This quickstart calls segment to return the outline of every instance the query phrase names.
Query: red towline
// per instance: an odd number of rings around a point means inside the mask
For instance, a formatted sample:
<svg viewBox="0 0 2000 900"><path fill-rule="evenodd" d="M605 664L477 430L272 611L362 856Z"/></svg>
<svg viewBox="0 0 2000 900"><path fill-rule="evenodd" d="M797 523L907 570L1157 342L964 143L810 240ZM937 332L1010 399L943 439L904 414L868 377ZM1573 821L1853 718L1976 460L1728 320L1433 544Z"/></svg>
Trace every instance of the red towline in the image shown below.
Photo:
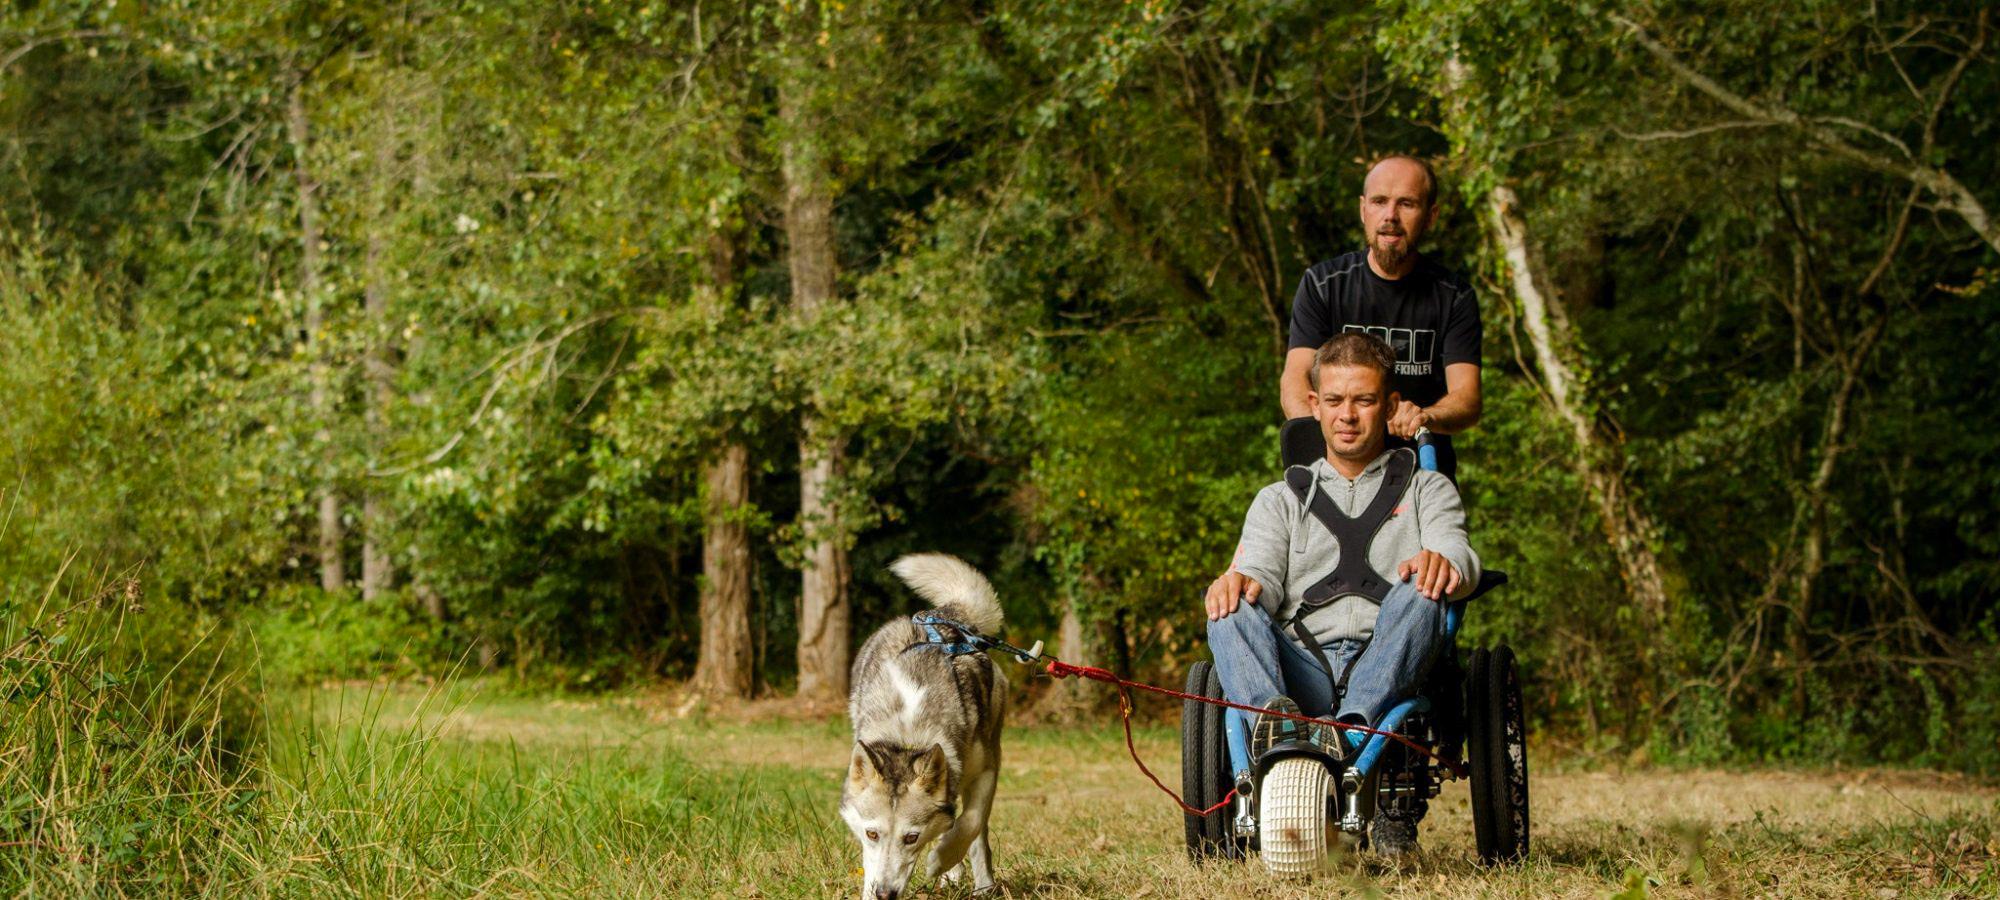
<svg viewBox="0 0 2000 900"><path fill-rule="evenodd" d="M1132 733L1131 718L1133 710L1129 689L1137 689L1165 696L1265 715L1272 715L1320 726L1331 726L1339 730L1383 736L1398 741L1419 754L1442 764L1456 777L1466 777L1466 767L1462 762L1444 759L1429 748L1402 734L1370 727L1315 718L1299 714L1277 712L1262 708L1146 684L1122 678L1103 668L1066 663L1051 657L1044 657L1047 661L1046 674L1055 678L1075 676L1114 685L1118 688L1121 715L1128 750L1141 771L1187 813L1196 816L1211 815L1231 802L1237 794L1233 789L1216 804L1205 809L1192 807L1178 794L1162 783L1137 754Z"/></svg>

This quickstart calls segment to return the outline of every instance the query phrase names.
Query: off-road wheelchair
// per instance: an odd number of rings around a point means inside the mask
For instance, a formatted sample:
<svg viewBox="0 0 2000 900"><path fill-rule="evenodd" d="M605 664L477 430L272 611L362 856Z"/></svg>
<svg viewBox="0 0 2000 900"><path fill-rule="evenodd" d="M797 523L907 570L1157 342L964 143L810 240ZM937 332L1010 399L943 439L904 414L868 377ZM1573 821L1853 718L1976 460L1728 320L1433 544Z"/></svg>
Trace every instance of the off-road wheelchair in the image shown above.
<svg viewBox="0 0 2000 900"><path fill-rule="evenodd" d="M1514 655L1506 645L1461 652L1455 640L1468 603L1507 581L1503 572L1486 571L1471 596L1447 605L1445 620L1447 641L1420 694L1397 703L1374 728L1399 734L1424 751L1377 733L1352 752L1330 753L1322 740L1293 740L1276 744L1254 759L1249 758L1250 714L1192 700L1184 701L1182 716L1184 802L1196 809L1216 807L1234 791L1233 803L1208 815L1185 814L1185 844L1195 861L1244 858L1254 849L1273 873L1302 874L1318 869L1329 850L1329 831L1337 830L1359 845L1379 809L1411 816L1462 771L1469 778L1477 853L1482 863L1497 864L1523 859L1529 847L1528 779L1523 701ZM1316 422L1294 422L1283 436L1287 462L1320 454ZM1220 699L1223 691L1211 663L1203 660L1188 671L1186 693ZM1435 471L1437 458L1425 435L1418 438L1419 465ZM1340 739L1331 727L1316 730Z"/></svg>

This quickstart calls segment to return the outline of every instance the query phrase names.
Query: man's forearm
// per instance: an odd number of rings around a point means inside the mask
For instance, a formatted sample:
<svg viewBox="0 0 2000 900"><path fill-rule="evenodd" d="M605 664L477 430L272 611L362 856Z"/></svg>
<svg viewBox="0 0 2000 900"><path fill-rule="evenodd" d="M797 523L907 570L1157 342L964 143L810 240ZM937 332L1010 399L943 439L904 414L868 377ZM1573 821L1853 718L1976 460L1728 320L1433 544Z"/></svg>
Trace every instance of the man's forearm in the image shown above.
<svg viewBox="0 0 2000 900"><path fill-rule="evenodd" d="M1436 403L1425 408L1426 426L1430 431L1440 434L1454 434L1471 428L1476 425L1480 417L1480 406L1478 400L1457 394L1447 394Z"/></svg>
<svg viewBox="0 0 2000 900"><path fill-rule="evenodd" d="M1288 382L1281 386L1281 406L1286 420L1308 417L1312 416L1307 387L1303 382L1295 385Z"/></svg>
<svg viewBox="0 0 2000 900"><path fill-rule="evenodd" d="M1427 429L1440 434L1453 434L1469 429L1478 423L1481 412L1481 387L1479 366L1470 363L1458 362L1445 366L1446 394L1436 403L1424 410Z"/></svg>
<svg viewBox="0 0 2000 900"><path fill-rule="evenodd" d="M1311 416L1309 370L1315 352L1308 348L1294 348L1286 353L1284 370L1280 379L1280 398L1282 411L1287 419L1292 419Z"/></svg>
<svg viewBox="0 0 2000 900"><path fill-rule="evenodd" d="M1461 599L1470 593L1482 575L1481 562L1468 541L1462 500L1455 487L1447 480L1428 473L1419 473L1418 497L1420 546L1445 558L1461 578L1461 585L1452 594L1453 599Z"/></svg>
<svg viewBox="0 0 2000 900"><path fill-rule="evenodd" d="M1246 515L1244 527L1230 568L1256 581L1267 591L1284 586L1289 562L1290 534L1283 511L1283 500L1271 487L1261 491ZM1273 487L1283 491L1284 486L1280 484Z"/></svg>

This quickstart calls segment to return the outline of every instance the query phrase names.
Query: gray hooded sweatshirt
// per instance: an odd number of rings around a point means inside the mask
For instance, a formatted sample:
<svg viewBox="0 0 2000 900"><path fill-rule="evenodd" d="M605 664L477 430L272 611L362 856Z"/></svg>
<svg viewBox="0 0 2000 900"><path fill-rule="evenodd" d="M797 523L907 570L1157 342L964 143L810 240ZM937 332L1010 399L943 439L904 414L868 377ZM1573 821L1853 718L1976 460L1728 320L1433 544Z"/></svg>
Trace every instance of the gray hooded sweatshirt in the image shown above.
<svg viewBox="0 0 2000 900"><path fill-rule="evenodd" d="M1303 603L1303 592L1335 570L1342 548L1282 479L1260 491L1247 514L1234 568L1264 586L1258 604L1289 632L1289 623ZM1462 577L1452 600L1471 594L1481 574L1480 562L1467 540L1462 503L1454 485L1438 472L1416 469L1408 489L1367 550L1369 565L1386 580L1394 584L1397 566L1425 548L1441 555ZM1315 477L1313 491L1326 494L1345 515L1357 515L1369 505L1384 481L1384 468L1392 453L1415 453L1406 447L1383 452L1352 482L1340 474L1323 457L1309 466ZM1342 639L1365 639L1371 636L1379 608L1373 600L1349 593L1309 614L1303 623L1321 645Z"/></svg>

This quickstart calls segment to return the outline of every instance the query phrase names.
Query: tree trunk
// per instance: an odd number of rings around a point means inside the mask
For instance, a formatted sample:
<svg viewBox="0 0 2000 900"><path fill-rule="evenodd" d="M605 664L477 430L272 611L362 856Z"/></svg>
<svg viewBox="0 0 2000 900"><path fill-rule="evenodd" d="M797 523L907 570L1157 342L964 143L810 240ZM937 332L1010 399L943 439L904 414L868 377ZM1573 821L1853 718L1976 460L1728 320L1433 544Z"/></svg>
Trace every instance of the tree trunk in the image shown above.
<svg viewBox="0 0 2000 900"><path fill-rule="evenodd" d="M702 499L705 533L702 557L704 574L700 582L700 647L694 679L696 691L713 697L748 698L753 688L753 655L750 610L750 552L748 528L742 514L749 501L749 452L743 443L727 443L704 468Z"/></svg>
<svg viewBox="0 0 2000 900"><path fill-rule="evenodd" d="M313 441L320 450L321 468L317 490L319 539L318 544L322 588L328 591L345 590L346 580L342 551L344 533L339 498L334 481L335 462L331 428L333 408L325 346L323 300L320 282L320 229L316 194L318 187L308 167L309 125L303 97L303 75L295 77L289 93L288 112L289 137L294 151L295 179L301 239L300 291L305 304L305 328L309 360L310 406L317 425Z"/></svg>
<svg viewBox="0 0 2000 900"><path fill-rule="evenodd" d="M696 692L717 698L748 698L754 690L756 654L751 623L751 558L748 525L743 516L749 504L749 448L739 440L728 440L704 466L703 495L704 538L699 602L700 634L694 685ZM702 298L712 303L711 316L727 317L739 276L738 234L725 226L710 236L704 266L708 284Z"/></svg>
<svg viewBox="0 0 2000 900"><path fill-rule="evenodd" d="M444 622L448 616L448 610L444 597L436 590L428 584L419 579L413 583L413 590L420 602L427 616L435 622Z"/></svg>
<svg viewBox="0 0 2000 900"><path fill-rule="evenodd" d="M1082 679L1057 679L1036 705L1036 713L1042 719L1061 722L1077 721L1086 717L1092 710L1105 703L1111 692L1102 690L1101 686ZM1104 665L1091 630L1085 627L1074 596L1065 600L1057 636L1056 657L1067 661L1098 665Z"/></svg>
<svg viewBox="0 0 2000 900"><path fill-rule="evenodd" d="M1089 661L1094 659L1086 642L1086 635L1075 597L1066 598L1058 632L1058 657L1065 660ZM1080 684L1080 679L1068 679L1061 682L1064 686Z"/></svg>
<svg viewBox="0 0 2000 900"><path fill-rule="evenodd" d="M801 418L800 455L800 512L805 549L797 654L799 696L812 701L842 701L846 696L851 651L845 535L832 492L842 473L842 436L808 409ZM784 222L795 312L805 322L813 321L834 300L836 267L832 211L832 187L810 94L814 64L805 58L811 42L800 40L779 87L784 192Z"/></svg>
<svg viewBox="0 0 2000 900"><path fill-rule="evenodd" d="M1561 258L1553 261L1554 269L1562 274L1555 294L1571 316L1590 309L1608 309L1612 303L1607 256L1608 251L1606 236L1600 228L1592 226L1585 229L1573 248Z"/></svg>
<svg viewBox="0 0 2000 900"><path fill-rule="evenodd" d="M1666 623L1669 604L1668 575L1651 541L1657 529L1630 492L1624 478L1624 457L1619 443L1597 426L1593 411L1595 405L1573 367L1579 345L1563 306L1549 295L1537 252L1513 191L1503 183L1491 189L1488 207L1490 223L1510 270L1511 281L1553 411L1567 427L1579 451L1573 461L1594 506L1628 589L1650 628Z"/></svg>
<svg viewBox="0 0 2000 900"><path fill-rule="evenodd" d="M816 422L809 422L800 443L801 517L805 524L807 536L797 650L800 697L815 701L841 701L846 697L851 652L848 559L831 490L842 465L839 445L825 436Z"/></svg>
<svg viewBox="0 0 2000 900"><path fill-rule="evenodd" d="M1286 353L1291 298L1282 279L1283 262L1277 244L1279 236L1270 219L1265 188L1255 170L1254 153L1238 119L1233 119L1223 107L1220 96L1226 84L1234 87L1238 80L1222 58L1206 53L1179 53L1178 57L1186 119L1196 125L1206 163L1202 168L1209 176L1227 220L1219 224L1230 238L1242 270L1257 293L1271 340L1279 357Z"/></svg>
<svg viewBox="0 0 2000 900"><path fill-rule="evenodd" d="M368 235L365 264L365 310L369 327L369 344L364 364L369 388L366 416L371 470L386 456L388 437L388 411L393 398L394 369L391 360L392 325L388 322L388 278L383 258L386 252L386 230L391 227L390 191L386 189L394 166L394 143L378 135L375 164L376 194ZM391 588L395 577L393 560L386 545L389 530L387 505L381 480L370 478L364 488L363 509L362 598L373 602Z"/></svg>
<svg viewBox="0 0 2000 900"><path fill-rule="evenodd" d="M1097 637L1102 661L1099 665L1110 670L1119 677L1130 678L1136 674L1134 669L1131 636L1128 626L1130 615L1128 611L1118 610L1108 615L1100 617L1097 624Z"/></svg>

